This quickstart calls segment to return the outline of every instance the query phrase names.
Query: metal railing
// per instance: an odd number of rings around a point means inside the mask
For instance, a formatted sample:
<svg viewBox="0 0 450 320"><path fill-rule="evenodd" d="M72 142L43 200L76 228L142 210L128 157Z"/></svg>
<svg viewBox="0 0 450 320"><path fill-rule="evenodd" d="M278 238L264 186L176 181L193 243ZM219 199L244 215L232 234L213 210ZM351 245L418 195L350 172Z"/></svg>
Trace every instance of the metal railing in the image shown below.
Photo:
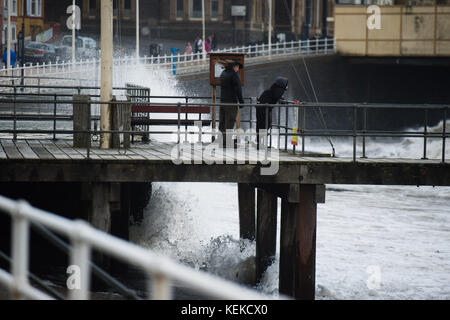
<svg viewBox="0 0 450 320"><path fill-rule="evenodd" d="M279 129L277 148L303 155L306 154L306 137L321 137L328 138L330 142L333 137L352 138L352 155L353 161L357 161L357 148L361 147L361 158L368 158L366 148L368 143L367 138L414 138L423 139L423 159L427 159L427 139L440 139L442 143L442 162L446 162L446 142L450 134L445 128L450 106L446 105L367 104L345 103L306 103L298 104L288 102L284 104L266 105L252 103L240 104L239 107L250 108L247 118L241 118L241 123L247 123L250 129L255 129L255 108L263 108L277 110L277 121L269 124L269 116L265 120L265 127ZM368 128L367 124L371 111L381 111L398 110L423 112L424 121L422 130L377 130ZM13 129L1 129L0 134L12 134L15 140L19 134L40 134L53 135L54 140L59 135L72 135L76 133L87 133L92 136L97 136L103 133L128 134L137 134L137 131L116 130L104 131L96 130L80 131L56 129L56 121L71 121L71 115L58 115L47 114L45 119L34 118L36 121L53 119L53 129L39 130L40 129L29 130L17 129L17 122L21 120L14 108L8 115L3 114L3 119L13 120ZM179 139L180 135L197 134L186 125L182 125L180 120L186 115L181 111L183 106L198 107L212 106L228 108L237 106L233 104L214 103L208 102L188 103L179 101L172 103L151 103L152 106L175 107L179 110L175 113L177 122L169 126L175 127ZM307 114L326 109L329 113L332 108L339 113L345 113L349 115L348 126L342 129L329 129L326 123L316 125L319 129L311 127L312 117ZM56 99L33 101L14 98L0 99L0 105L5 104L17 105L22 104L62 104L69 105L70 101L60 101ZM428 120L430 112L441 114L439 118L443 124L441 132L430 132ZM141 105L149 105L148 101L136 101L132 102L120 102L120 106ZM295 146L288 148L289 140L295 137L301 142L301 149ZM173 132L154 130L150 127L146 134L173 134ZM86 105L115 104L114 102L89 101ZM273 129L269 131L267 139L270 148L275 145L272 140ZM157 96L158 98L171 99L185 99L186 97ZM211 101L211 97L188 97L188 99L207 99ZM296 112L297 123L293 123L291 114ZM216 133L212 131L201 131L202 134L212 135ZM281 117L285 113L284 123L281 123ZM89 144L86 151L89 158ZM153 96L144 96L149 99L153 99ZM315 123L321 123L316 119ZM248 134L256 135L256 132Z"/></svg>
<svg viewBox="0 0 450 320"><path fill-rule="evenodd" d="M7 286L16 298L39 299L51 299L50 296L35 288L30 284L28 271L30 224L37 223L69 238L72 245L70 261L71 265L80 267L80 288L69 290L69 299L89 299L90 277L90 262L91 251L94 249L142 269L148 277L147 282L148 298L159 299L172 299L171 281L177 281L188 286L193 290L211 297L222 299L257 300L273 298L212 275L182 265L152 251L102 232L92 227L82 220L70 220L33 207L24 201L16 201L0 196L0 211L10 215L12 219L12 250L11 273L0 269L0 283Z"/></svg>
<svg viewBox="0 0 450 320"><path fill-rule="evenodd" d="M100 59L92 59L84 60L82 59L74 63L70 61L66 62L61 61L54 63L46 63L24 66L8 69L4 68L0 70L0 84L15 81L14 84L22 83L21 76L25 77L29 84L50 84L61 80L65 80L69 75L73 78L81 80L92 84L98 83L99 79L99 75ZM332 38L320 39L304 40L285 42L277 42L270 45L265 43L219 49L211 52L239 52L246 53L246 65L265 63L269 60L286 57L302 55L315 55L334 54L336 51L336 39ZM209 68L209 60L206 54L198 52L186 54L151 56L145 56L138 59L135 57L114 58L114 67L117 68L135 66L155 66L172 73L175 68L177 74L183 74L202 71ZM86 78L86 75L90 75L94 78ZM57 79L50 79L55 76Z"/></svg>

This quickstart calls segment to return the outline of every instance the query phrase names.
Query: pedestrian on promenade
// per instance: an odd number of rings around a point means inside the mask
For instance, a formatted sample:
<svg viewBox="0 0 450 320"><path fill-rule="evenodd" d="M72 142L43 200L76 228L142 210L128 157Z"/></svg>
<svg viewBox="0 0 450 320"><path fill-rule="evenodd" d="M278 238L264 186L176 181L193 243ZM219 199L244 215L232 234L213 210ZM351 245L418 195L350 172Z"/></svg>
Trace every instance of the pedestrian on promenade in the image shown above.
<svg viewBox="0 0 450 320"><path fill-rule="evenodd" d="M215 33L210 36L211 38L211 50L216 50L217 46L217 42Z"/></svg>
<svg viewBox="0 0 450 320"><path fill-rule="evenodd" d="M211 39L212 38L208 37L205 42L205 51L208 52L211 50Z"/></svg>
<svg viewBox="0 0 450 320"><path fill-rule="evenodd" d="M194 48L194 53L200 53L198 57L199 57L200 60L202 57L201 52L202 54L203 49L202 44L203 46L202 39L198 36L197 36L195 41Z"/></svg>
<svg viewBox="0 0 450 320"><path fill-rule="evenodd" d="M13 50L10 50L10 62L11 68L14 68L16 63L16 56ZM7 49L5 48L3 56L3 62L6 68L7 66Z"/></svg>
<svg viewBox="0 0 450 320"><path fill-rule="evenodd" d="M190 42L188 42L185 48L185 53L189 55L190 54L192 53L192 47Z"/></svg>

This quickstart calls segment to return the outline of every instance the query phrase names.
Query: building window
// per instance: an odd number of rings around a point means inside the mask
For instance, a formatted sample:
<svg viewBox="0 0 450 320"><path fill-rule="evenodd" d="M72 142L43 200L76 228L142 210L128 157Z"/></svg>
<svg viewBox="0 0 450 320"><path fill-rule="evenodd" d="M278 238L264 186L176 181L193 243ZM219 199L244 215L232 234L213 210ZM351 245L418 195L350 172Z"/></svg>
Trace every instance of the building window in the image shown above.
<svg viewBox="0 0 450 320"><path fill-rule="evenodd" d="M124 6L124 16L127 17L127 18L131 16L131 0L125 0L123 4Z"/></svg>
<svg viewBox="0 0 450 320"><path fill-rule="evenodd" d="M16 34L16 25L15 23L11 23L11 41L12 43L16 43L17 39ZM6 23L3 27L3 32L2 43L4 46L7 42L7 26Z"/></svg>
<svg viewBox="0 0 450 320"><path fill-rule="evenodd" d="M11 16L17 16L17 0L11 0ZM4 0L4 7L7 8L8 4L8 0Z"/></svg>
<svg viewBox="0 0 450 320"><path fill-rule="evenodd" d="M190 7L189 8L189 17L192 19L201 19L202 17L202 0L189 0Z"/></svg>
<svg viewBox="0 0 450 320"><path fill-rule="evenodd" d="M41 17L42 13L42 1L40 0L28 0L27 3L27 10L28 16L35 17Z"/></svg>
<svg viewBox="0 0 450 320"><path fill-rule="evenodd" d="M116 19L118 15L118 0L113 0L113 18Z"/></svg>
<svg viewBox="0 0 450 320"><path fill-rule="evenodd" d="M215 20L218 19L219 0L211 0L211 7L210 5L211 11L211 19Z"/></svg>
<svg viewBox="0 0 450 320"><path fill-rule="evenodd" d="M177 0L176 3L176 18L178 19L182 19L184 14L184 0Z"/></svg>
<svg viewBox="0 0 450 320"><path fill-rule="evenodd" d="M89 6L88 15L91 17L95 17L97 14L97 0L89 0Z"/></svg>

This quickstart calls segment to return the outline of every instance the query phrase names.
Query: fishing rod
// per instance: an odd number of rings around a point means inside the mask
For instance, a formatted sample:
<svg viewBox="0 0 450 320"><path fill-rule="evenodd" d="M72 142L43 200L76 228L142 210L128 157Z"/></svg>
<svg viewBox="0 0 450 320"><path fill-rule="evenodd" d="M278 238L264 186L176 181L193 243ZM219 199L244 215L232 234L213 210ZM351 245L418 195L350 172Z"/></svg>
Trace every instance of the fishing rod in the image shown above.
<svg viewBox="0 0 450 320"><path fill-rule="evenodd" d="M303 55L301 55L302 60L306 71L309 83L313 92L316 103L319 103L317 95L311 78L309 72L306 62ZM295 74L297 81L302 87L308 99L311 103L312 100L309 95L297 70L292 60L290 62ZM328 130L324 116L321 107L318 107L318 111L314 108L316 115L319 119L326 130ZM283 1L284 6L288 14L291 23L292 25L292 16L286 0ZM332 150L332 156L335 157L335 148L331 138L328 135L327 139L331 146Z"/></svg>

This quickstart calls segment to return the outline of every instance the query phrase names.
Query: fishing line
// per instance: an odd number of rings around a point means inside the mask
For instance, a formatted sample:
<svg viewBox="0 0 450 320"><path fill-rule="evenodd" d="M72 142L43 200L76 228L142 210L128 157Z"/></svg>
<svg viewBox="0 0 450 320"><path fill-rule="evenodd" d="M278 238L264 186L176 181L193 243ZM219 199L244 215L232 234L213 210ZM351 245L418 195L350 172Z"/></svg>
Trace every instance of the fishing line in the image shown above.
<svg viewBox="0 0 450 320"><path fill-rule="evenodd" d="M306 62L303 55L301 55L302 60L307 74L309 83L313 92L316 104L317 103L319 103L317 95L311 78L309 72ZM290 61L298 82L300 83L309 101L312 101L308 94L304 85L301 79L293 62L291 61ZM324 116L320 106L319 108L318 106L318 112L316 108L314 108L316 115L322 123L322 124L327 132L328 130ZM292 16L286 0L283 0L283 3L290 20L292 26ZM335 148L332 141L331 137L328 136L327 138L331 146L332 150L332 156L335 157Z"/></svg>
<svg viewBox="0 0 450 320"><path fill-rule="evenodd" d="M306 72L308 77L309 83L312 89L316 102L317 103L319 103L315 89L311 78L309 72L306 62L303 55L302 56L303 64L304 64ZM319 107L317 112L317 109L314 109L317 116L317 114L321 115L317 117L320 119L325 129L328 131L328 130L324 116L321 107ZM327 138L332 148L332 154L334 158L335 156L335 148L333 143L331 137L327 136ZM297 73L296 71L296 75L298 76ZM295 64L294 67L295 69Z"/></svg>

